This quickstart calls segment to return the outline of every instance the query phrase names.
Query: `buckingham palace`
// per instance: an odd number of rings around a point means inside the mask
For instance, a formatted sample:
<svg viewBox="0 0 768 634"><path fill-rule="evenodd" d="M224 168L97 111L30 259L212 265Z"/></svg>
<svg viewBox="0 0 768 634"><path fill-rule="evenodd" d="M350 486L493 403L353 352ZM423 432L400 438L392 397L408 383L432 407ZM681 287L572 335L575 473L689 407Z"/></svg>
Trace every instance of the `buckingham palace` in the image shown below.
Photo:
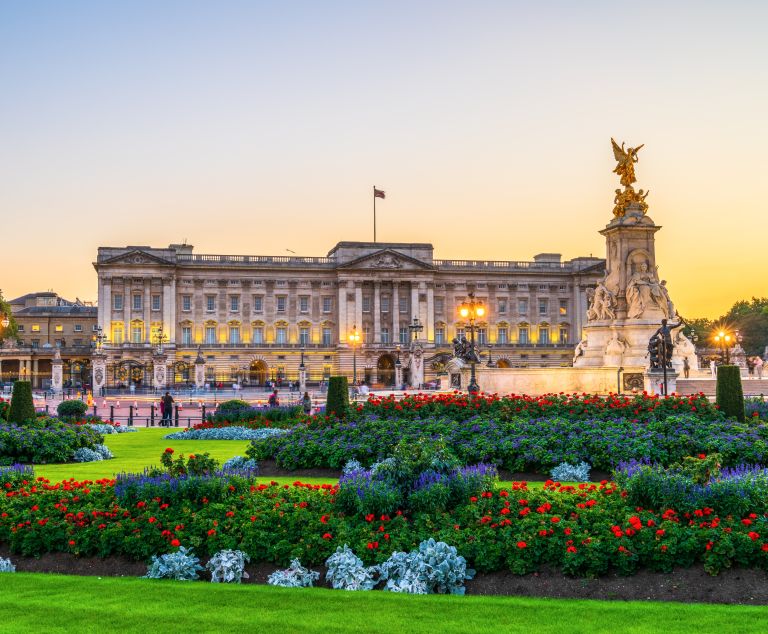
<svg viewBox="0 0 768 634"><path fill-rule="evenodd" d="M205 383L250 386L296 380L302 364L308 384L317 383L336 373L352 377L353 365L358 379L378 388L392 386L402 358L415 340L423 352L423 376L425 383L444 376L446 363L452 356L452 338L464 334L466 325L459 316L458 305L471 293L486 306L485 320L476 323L475 336L483 362L502 367L571 366L575 342L579 341L587 306L586 291L605 275L605 260L586 256L562 262L561 254L541 253L529 261L435 260L432 245L421 243L340 242L323 257L197 254L191 245L100 247L94 266L98 275L98 310L99 348L104 370L104 386L177 386L195 383L195 365L204 364ZM165 368L161 375L154 370L159 359Z"/></svg>

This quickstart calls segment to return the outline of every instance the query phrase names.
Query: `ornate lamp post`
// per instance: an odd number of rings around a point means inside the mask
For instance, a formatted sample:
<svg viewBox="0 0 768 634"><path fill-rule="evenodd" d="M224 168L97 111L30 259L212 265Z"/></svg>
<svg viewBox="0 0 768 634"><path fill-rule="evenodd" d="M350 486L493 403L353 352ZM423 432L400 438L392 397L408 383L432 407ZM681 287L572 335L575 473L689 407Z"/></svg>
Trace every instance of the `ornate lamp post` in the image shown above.
<svg viewBox="0 0 768 634"><path fill-rule="evenodd" d="M414 317L414 318L411 324L409 324L408 328L413 335L412 340L415 342L418 338L419 332L423 331L424 327L421 323L418 317Z"/></svg>
<svg viewBox="0 0 768 634"><path fill-rule="evenodd" d="M360 340L360 335L357 329L356 325L353 325L353 331L347 336L352 346L353 350L353 385L357 385L356 362L356 357L357 345Z"/></svg>
<svg viewBox="0 0 768 634"><path fill-rule="evenodd" d="M301 357L299 367L299 388L300 392L304 392L306 388L306 368L304 359L305 349L305 345L302 343L300 351L301 353Z"/></svg>
<svg viewBox="0 0 768 634"><path fill-rule="evenodd" d="M103 332L102 326L98 326L97 330L97 334L92 337L95 347L96 351L99 352L103 349L103 344L107 341L107 336Z"/></svg>
<svg viewBox="0 0 768 634"><path fill-rule="evenodd" d="M5 329L10 325L10 320L7 314L3 312L3 313L0 314L0 324L4 330Z"/></svg>
<svg viewBox="0 0 768 634"><path fill-rule="evenodd" d="M396 346L397 356L395 363L395 389L400 389L402 385L402 364L400 354L400 346L399 344Z"/></svg>
<svg viewBox="0 0 768 634"><path fill-rule="evenodd" d="M470 348L473 356L471 363L471 376L467 391L477 393L480 389L476 379L475 329L475 319L485 316L486 311L484 306L481 301L476 301L473 292L470 292L466 301L462 302L459 308L459 315L468 321L470 330Z"/></svg>
<svg viewBox="0 0 768 634"><path fill-rule="evenodd" d="M719 345L721 352L721 358L725 363L726 365L730 365L730 355L729 351L731 339L731 335L721 330L715 335L714 339L717 345Z"/></svg>
<svg viewBox="0 0 768 634"><path fill-rule="evenodd" d="M168 342L168 336L164 332L162 323L155 334L153 338L155 343L157 347L157 354L162 354L163 350L163 345Z"/></svg>
<svg viewBox="0 0 768 634"><path fill-rule="evenodd" d="M492 349L493 345L492 344L488 344L488 358L487 367L495 367L495 365L492 359Z"/></svg>

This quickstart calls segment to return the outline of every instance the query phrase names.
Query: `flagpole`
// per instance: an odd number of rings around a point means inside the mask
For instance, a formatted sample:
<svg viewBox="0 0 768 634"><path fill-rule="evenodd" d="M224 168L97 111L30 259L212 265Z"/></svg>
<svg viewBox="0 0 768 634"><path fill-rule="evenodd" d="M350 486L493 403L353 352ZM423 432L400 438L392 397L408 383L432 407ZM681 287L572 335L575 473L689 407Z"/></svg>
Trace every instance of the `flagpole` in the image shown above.
<svg viewBox="0 0 768 634"><path fill-rule="evenodd" d="M374 184L373 189L373 242L376 243L376 189Z"/></svg>

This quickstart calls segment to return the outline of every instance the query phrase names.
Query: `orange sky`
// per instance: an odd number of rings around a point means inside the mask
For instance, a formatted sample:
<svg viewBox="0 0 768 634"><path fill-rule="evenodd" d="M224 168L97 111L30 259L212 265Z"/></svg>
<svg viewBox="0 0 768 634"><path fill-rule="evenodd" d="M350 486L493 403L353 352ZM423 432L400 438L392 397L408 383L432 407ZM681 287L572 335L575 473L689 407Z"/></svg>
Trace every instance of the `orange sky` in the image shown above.
<svg viewBox="0 0 768 634"><path fill-rule="evenodd" d="M292 3L290 8L255 1L195 8L139 2L129 7L78 5L74 8L52 3L0 7L0 76L6 97L0 105L0 211L3 252L0 285L6 297L52 288L68 298L96 299L95 276L91 265L99 245L163 245L186 240L202 253L324 255L338 240L371 240L371 188L374 184L388 193L377 205L379 241L432 241L436 257L528 260L538 252L604 256L604 240L597 232L610 220L614 189L618 186L609 138L642 144L636 186L651 190L649 215L664 228L657 234L657 263L683 316L720 316L735 300L768 294L764 277L768 217L762 184L767 167L768 47L763 31L768 10L758 3L645 3L620 7L603 4L484 2L447 7L441 3Z"/></svg>

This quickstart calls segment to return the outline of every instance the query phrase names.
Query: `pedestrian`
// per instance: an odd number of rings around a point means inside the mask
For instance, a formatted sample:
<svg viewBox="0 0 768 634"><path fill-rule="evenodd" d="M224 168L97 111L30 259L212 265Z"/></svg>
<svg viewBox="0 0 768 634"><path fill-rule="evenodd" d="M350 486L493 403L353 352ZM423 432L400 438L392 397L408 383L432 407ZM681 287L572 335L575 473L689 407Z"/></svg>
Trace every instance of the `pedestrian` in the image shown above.
<svg viewBox="0 0 768 634"><path fill-rule="evenodd" d="M161 397L159 401L160 421L160 426L164 426L164 418L165 420L164 411L165 406L164 402L164 398Z"/></svg>
<svg viewBox="0 0 768 634"><path fill-rule="evenodd" d="M712 378L716 378L717 373L716 370L716 363L714 359L710 359L710 369L712 377Z"/></svg>
<svg viewBox="0 0 768 634"><path fill-rule="evenodd" d="M305 393L302 399L302 404L303 410L305 415L309 416L311 414L312 406L312 400L309 394L305 390Z"/></svg>
<svg viewBox="0 0 768 634"><path fill-rule="evenodd" d="M173 407L174 400L168 391L163 398L163 417L164 425L169 427L171 426L171 422Z"/></svg>
<svg viewBox="0 0 768 634"><path fill-rule="evenodd" d="M752 357L747 357L746 362L749 377L754 377L754 361Z"/></svg>
<svg viewBox="0 0 768 634"><path fill-rule="evenodd" d="M683 368L684 376L687 380L689 378L690 368L690 363L689 365L688 357L684 357L683 364Z"/></svg>
<svg viewBox="0 0 768 634"><path fill-rule="evenodd" d="M762 380L763 376L763 371L764 363L762 358L756 355L754 364L757 375L759 380Z"/></svg>
<svg viewBox="0 0 768 634"><path fill-rule="evenodd" d="M268 403L270 407L278 407L279 405L278 391L279 390L275 389L270 396L268 400Z"/></svg>

